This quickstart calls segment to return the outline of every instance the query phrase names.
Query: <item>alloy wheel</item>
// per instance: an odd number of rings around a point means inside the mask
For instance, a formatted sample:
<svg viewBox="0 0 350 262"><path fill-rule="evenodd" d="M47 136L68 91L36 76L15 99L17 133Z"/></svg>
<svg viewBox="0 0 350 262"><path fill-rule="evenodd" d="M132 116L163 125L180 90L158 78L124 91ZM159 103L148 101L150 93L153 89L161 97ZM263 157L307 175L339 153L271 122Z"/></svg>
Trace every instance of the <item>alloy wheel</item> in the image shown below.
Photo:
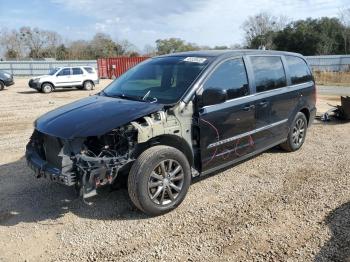
<svg viewBox="0 0 350 262"><path fill-rule="evenodd" d="M303 119L299 118L296 122L293 129L292 137L292 141L294 145L299 146L303 141L305 134L305 122Z"/></svg>
<svg viewBox="0 0 350 262"><path fill-rule="evenodd" d="M153 170L149 178L148 185L148 193L150 198L155 204L162 205L166 205L171 203L176 200L182 189L184 182L184 174L183 169L179 163L174 160L168 159L160 162Z"/></svg>

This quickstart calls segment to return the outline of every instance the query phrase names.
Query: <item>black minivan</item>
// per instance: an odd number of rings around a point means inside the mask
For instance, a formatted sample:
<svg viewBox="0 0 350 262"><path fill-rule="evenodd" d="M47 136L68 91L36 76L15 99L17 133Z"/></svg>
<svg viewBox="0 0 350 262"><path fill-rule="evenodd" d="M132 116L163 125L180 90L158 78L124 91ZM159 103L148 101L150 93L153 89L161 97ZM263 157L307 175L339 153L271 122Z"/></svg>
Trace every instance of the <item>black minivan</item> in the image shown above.
<svg viewBox="0 0 350 262"><path fill-rule="evenodd" d="M315 117L316 89L312 73L303 56L293 53L273 51L249 50L233 50L231 51L202 51L179 53L151 58L137 65L114 81L98 94L80 100L47 113L35 121L35 129L26 148L26 157L28 164L35 172L36 177L44 177L69 186L75 186L84 199L93 196L105 185L113 185L126 180L130 198L137 208L150 215L159 215L174 209L183 201L193 177L204 175L236 163L273 147L278 146L287 151L296 151L304 144L307 130Z"/></svg>

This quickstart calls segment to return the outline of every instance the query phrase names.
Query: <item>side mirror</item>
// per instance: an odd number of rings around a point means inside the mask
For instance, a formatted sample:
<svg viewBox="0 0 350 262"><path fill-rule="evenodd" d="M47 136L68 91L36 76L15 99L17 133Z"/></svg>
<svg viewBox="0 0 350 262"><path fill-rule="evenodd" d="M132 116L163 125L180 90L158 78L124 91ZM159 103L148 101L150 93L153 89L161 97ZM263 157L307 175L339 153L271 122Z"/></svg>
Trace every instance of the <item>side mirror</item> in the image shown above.
<svg viewBox="0 0 350 262"><path fill-rule="evenodd" d="M203 91L202 96L202 105L205 106L213 105L222 103L226 101L227 99L227 92L226 90L218 89L210 88L212 89L207 89Z"/></svg>

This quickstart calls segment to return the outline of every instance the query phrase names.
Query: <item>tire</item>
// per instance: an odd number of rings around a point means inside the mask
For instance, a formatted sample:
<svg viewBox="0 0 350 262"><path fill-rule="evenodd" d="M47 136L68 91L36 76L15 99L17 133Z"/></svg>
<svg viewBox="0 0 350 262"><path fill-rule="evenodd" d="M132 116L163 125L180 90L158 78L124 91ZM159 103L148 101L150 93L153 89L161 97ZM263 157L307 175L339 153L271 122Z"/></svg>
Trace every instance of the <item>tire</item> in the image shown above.
<svg viewBox="0 0 350 262"><path fill-rule="evenodd" d="M44 83L43 85L42 83L41 90L43 93L51 93L53 90L53 85L49 83Z"/></svg>
<svg viewBox="0 0 350 262"><path fill-rule="evenodd" d="M5 86L3 82L1 80L0 83L0 91L2 91L3 90Z"/></svg>
<svg viewBox="0 0 350 262"><path fill-rule="evenodd" d="M302 146L305 140L306 136L308 123L306 117L302 112L298 112L295 117L290 128L290 130L286 141L279 146L287 152L291 152L299 150Z"/></svg>
<svg viewBox="0 0 350 262"><path fill-rule="evenodd" d="M160 215L168 212L174 209L181 204L185 197L191 182L191 170L187 159L183 153L173 147L165 146L154 146L144 151L133 164L129 173L128 180L128 191L132 202L138 209L149 215L154 216Z"/></svg>
<svg viewBox="0 0 350 262"><path fill-rule="evenodd" d="M94 88L94 84L93 82L88 80L89 81L85 81L83 84L83 89L89 91L93 90Z"/></svg>

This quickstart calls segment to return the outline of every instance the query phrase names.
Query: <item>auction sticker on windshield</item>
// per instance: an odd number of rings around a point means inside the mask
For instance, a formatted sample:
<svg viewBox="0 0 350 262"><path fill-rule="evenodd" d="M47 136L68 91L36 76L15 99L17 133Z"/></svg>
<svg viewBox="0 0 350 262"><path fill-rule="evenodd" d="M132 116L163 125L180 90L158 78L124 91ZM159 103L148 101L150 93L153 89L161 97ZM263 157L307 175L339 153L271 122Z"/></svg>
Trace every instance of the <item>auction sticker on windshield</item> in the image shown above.
<svg viewBox="0 0 350 262"><path fill-rule="evenodd" d="M199 63L203 63L207 60L206 58L198 57L188 57L186 58L182 61L188 62Z"/></svg>

